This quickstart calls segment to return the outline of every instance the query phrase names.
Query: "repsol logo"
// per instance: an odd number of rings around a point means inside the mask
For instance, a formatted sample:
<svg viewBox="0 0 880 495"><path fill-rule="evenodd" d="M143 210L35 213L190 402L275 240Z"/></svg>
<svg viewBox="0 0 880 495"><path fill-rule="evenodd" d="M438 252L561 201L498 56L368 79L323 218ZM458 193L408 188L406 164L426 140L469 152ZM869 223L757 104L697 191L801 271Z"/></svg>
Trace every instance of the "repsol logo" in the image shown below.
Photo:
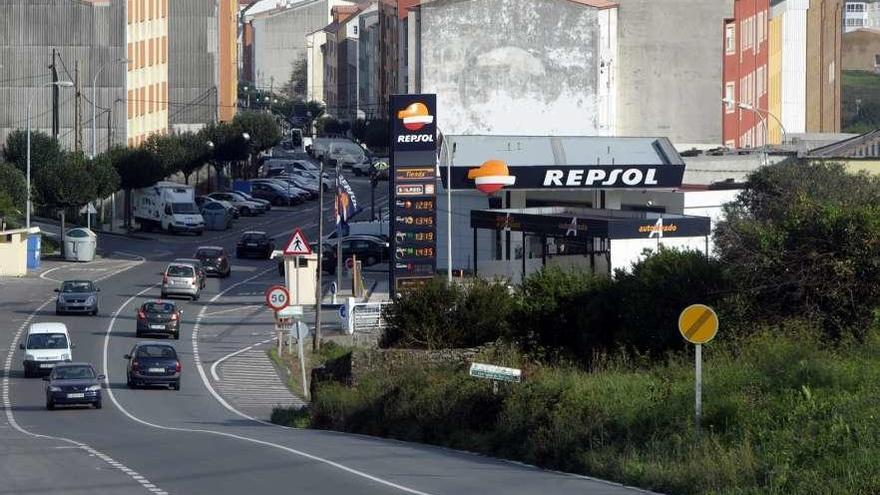
<svg viewBox="0 0 880 495"><path fill-rule="evenodd" d="M428 143L434 143L434 134L415 134L413 135L398 135L397 139L397 143L417 143L421 142Z"/></svg>
<svg viewBox="0 0 880 495"><path fill-rule="evenodd" d="M635 168L615 168L609 169L592 168L588 169L571 169L566 171L555 169L546 170L542 186L551 187L580 187L597 185L608 186L648 186L657 185L656 168L649 168L644 170Z"/></svg>

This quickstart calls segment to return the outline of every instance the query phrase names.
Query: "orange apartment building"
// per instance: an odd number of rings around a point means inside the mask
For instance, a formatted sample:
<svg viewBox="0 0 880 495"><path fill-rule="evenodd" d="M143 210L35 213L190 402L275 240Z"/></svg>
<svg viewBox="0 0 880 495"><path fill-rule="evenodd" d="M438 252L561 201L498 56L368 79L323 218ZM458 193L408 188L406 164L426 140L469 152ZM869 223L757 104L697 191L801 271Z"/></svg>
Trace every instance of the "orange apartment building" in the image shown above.
<svg viewBox="0 0 880 495"><path fill-rule="evenodd" d="M127 133L129 146L138 146L151 134L167 132L169 123L168 79L168 24L169 0L126 0L126 31L128 67L127 78Z"/></svg>

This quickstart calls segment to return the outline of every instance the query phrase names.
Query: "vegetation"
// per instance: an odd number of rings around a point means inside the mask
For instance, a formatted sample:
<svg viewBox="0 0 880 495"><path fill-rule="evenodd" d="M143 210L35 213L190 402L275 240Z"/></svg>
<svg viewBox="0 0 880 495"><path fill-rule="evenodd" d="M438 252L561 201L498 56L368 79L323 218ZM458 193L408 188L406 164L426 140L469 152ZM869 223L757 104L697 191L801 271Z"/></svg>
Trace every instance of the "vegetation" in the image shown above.
<svg viewBox="0 0 880 495"><path fill-rule="evenodd" d="M357 389L331 382L321 385L311 408L311 423L317 427L430 443L518 460L555 469L586 474L668 493L685 494L867 494L880 492L880 431L874 413L880 394L880 343L874 335L863 345L843 345L829 349L822 343L821 332L796 321L782 326L761 329L734 346L718 342L704 348L704 410L702 435L696 433L693 423L693 363L686 354L676 354L647 367L637 364L626 354L603 355L589 371L568 367L527 366L525 383L505 386L495 395L488 381L471 378L464 369L427 369L415 365L393 376L374 374L360 378ZM499 364L518 364L495 355L478 359Z"/></svg>
<svg viewBox="0 0 880 495"><path fill-rule="evenodd" d="M26 199L26 182L24 173L22 172L12 164L0 162L0 223L4 223L8 226L17 226L24 215Z"/></svg>
<svg viewBox="0 0 880 495"><path fill-rule="evenodd" d="M843 132L862 133L880 128L880 75L865 71L842 71L842 86L841 90L842 102L842 124Z"/></svg>

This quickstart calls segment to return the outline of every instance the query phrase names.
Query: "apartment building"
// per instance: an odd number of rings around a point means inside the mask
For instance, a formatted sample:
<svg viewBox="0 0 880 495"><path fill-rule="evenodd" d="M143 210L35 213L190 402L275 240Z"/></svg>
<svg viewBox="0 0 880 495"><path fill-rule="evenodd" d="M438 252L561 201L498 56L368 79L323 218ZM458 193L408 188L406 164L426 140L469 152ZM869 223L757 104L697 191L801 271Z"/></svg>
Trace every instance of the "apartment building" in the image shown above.
<svg viewBox="0 0 880 495"><path fill-rule="evenodd" d="M138 146L151 134L168 132L169 122L168 57L169 0L127 0L126 22L126 44L128 67L126 92L127 112L127 142L129 146Z"/></svg>
<svg viewBox="0 0 880 495"><path fill-rule="evenodd" d="M735 0L733 17L724 23L724 53L723 76L724 90L723 113L723 141L725 146L732 148L748 148L759 147L766 143L768 130L764 122L768 101L769 27L769 0Z"/></svg>

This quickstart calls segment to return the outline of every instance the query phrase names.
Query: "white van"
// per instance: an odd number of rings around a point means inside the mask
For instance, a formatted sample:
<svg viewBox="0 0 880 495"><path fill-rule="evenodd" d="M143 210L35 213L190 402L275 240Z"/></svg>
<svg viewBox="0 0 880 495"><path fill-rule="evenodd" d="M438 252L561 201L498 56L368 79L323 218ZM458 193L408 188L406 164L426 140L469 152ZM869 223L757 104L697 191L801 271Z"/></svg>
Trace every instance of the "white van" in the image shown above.
<svg viewBox="0 0 880 495"><path fill-rule="evenodd" d="M203 232L205 227L204 220L195 202L195 192L193 186L170 182L158 182L153 186L133 191L132 199L133 217L141 225L144 230L161 229L170 233L183 232L193 232L200 236Z"/></svg>
<svg viewBox="0 0 880 495"><path fill-rule="evenodd" d="M63 323L55 322L48 323L37 323L30 325L25 340L18 345L24 352L23 366L25 377L30 377L42 374L49 374L57 363L72 361L72 348L76 346L71 343L67 327Z"/></svg>

